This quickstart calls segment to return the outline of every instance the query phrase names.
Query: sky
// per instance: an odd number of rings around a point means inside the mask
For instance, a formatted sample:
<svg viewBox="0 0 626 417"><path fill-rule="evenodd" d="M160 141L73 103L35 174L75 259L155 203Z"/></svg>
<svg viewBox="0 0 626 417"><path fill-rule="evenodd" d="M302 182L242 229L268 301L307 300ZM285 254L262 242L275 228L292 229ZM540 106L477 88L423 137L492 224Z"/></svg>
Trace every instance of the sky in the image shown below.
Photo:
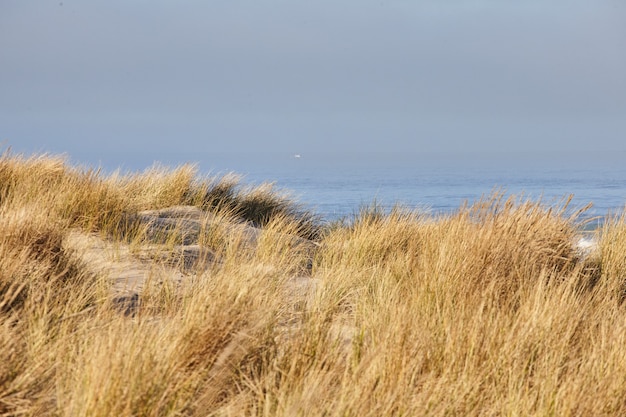
<svg viewBox="0 0 626 417"><path fill-rule="evenodd" d="M622 0L315 0L199 0L177 1L153 0L0 0L0 147L26 153L39 152L65 153L79 161L111 164L147 160L199 160L211 154L245 152L257 155L267 152L306 153L313 152L396 152L400 154L454 151L462 152L626 151L626 2Z"/></svg>

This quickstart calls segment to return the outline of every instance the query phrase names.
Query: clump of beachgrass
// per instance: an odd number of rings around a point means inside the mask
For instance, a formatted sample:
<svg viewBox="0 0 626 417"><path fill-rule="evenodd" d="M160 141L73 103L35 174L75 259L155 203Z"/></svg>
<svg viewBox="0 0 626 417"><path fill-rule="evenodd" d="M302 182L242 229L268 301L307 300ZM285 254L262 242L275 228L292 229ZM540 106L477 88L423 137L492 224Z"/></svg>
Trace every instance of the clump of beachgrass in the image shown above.
<svg viewBox="0 0 626 417"><path fill-rule="evenodd" d="M253 416L522 415L626 415L626 214L612 216L596 231L597 249L583 256L576 246L583 219L568 209L569 199L550 204L497 193L447 215L433 216L399 207L386 211L373 204L345 222L327 225L270 185L244 187L239 176L199 177L192 164L172 169L156 166L142 173L104 174L94 169L69 166L63 157L41 155L28 157L6 153L0 159L0 415L65 416L144 416L248 415ZM115 274L132 265L147 274L140 292L116 294ZM162 260L189 253L211 255L191 269ZM155 238L155 224L163 210L190 214L166 223ZM96 258L93 249L69 244L77 234L108 253ZM191 239L184 229L198 224ZM160 256L140 257L147 250Z"/></svg>

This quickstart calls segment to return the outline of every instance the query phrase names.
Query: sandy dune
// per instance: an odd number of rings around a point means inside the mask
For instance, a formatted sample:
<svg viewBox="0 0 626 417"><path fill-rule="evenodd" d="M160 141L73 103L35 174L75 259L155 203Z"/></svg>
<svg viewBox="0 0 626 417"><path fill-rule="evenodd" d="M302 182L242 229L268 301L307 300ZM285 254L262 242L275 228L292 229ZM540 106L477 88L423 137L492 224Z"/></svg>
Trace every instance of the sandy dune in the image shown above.
<svg viewBox="0 0 626 417"><path fill-rule="evenodd" d="M111 296L124 312L131 314L139 304L142 292L148 282L159 284L168 281L178 286L194 275L206 272L210 266L220 262L219 258L214 252L198 243L200 232L220 223L222 227L224 220L193 206L178 206L165 209L139 212L133 220L145 228L147 243L143 243L139 246L103 238L99 235L78 230L71 232L64 242L65 247L77 255L88 270L92 273L105 276L111 283ZM316 286L316 280L308 276L296 275L288 284L287 291L292 295L294 304L308 298ZM228 230L243 237L243 245L253 250L263 231L244 222L227 224ZM294 241L304 245L313 253L316 247L316 243L294 236Z"/></svg>

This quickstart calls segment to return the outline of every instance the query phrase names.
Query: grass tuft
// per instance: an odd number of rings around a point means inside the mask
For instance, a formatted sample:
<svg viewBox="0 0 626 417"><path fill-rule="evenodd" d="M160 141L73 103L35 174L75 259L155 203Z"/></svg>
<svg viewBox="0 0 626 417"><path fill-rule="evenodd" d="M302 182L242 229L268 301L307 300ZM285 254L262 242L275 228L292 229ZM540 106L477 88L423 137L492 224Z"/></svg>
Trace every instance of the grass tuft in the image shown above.
<svg viewBox="0 0 626 417"><path fill-rule="evenodd" d="M172 169L157 165L141 173L103 175L99 170L69 166L63 158L49 155L27 157L6 152L0 159L0 415L75 416L315 415L334 416L453 415L626 415L626 303L626 213L606 218L594 235L599 247L583 253L577 242L583 232L585 207L571 214L570 198L548 204L498 192L448 215L434 216L397 207L387 211L375 203L342 222L327 225L269 184L246 188L238 176L199 177L193 164Z"/></svg>

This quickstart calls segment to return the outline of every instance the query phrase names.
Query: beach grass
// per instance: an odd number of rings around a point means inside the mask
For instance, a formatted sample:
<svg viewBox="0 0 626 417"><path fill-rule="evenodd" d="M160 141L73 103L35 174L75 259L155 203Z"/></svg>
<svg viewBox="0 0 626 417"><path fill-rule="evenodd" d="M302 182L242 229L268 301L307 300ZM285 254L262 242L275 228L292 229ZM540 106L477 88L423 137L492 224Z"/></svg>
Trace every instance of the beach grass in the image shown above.
<svg viewBox="0 0 626 417"><path fill-rule="evenodd" d="M270 184L248 187L235 174L202 178L191 164L172 169L158 165L142 173L110 173L69 165L63 157L48 155L23 156L6 152L0 159L0 416L341 416L626 415L626 213L607 218L595 233L597 249L583 253L576 245L583 220L579 213L570 214L568 198L553 205L497 192L450 214L435 216L398 207L387 212L374 204L342 222L326 224ZM130 293L115 280L132 268L144 274L140 290ZM163 209L187 214L155 238L154 224L168 225ZM198 225L192 242L184 241L188 225ZM71 245L77 235L94 244Z"/></svg>

